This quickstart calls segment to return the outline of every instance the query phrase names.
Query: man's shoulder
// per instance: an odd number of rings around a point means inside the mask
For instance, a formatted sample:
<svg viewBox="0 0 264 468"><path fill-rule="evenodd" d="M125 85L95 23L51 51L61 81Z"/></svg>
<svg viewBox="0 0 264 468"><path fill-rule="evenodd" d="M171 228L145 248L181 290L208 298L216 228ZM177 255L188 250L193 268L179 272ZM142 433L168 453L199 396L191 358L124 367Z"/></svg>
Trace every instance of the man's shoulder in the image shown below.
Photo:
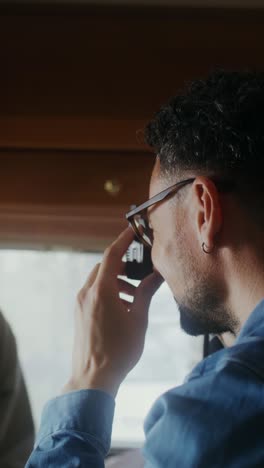
<svg viewBox="0 0 264 468"><path fill-rule="evenodd" d="M199 378L208 374L213 374L222 372L234 364L235 369L240 366L259 373L259 376L264 379L264 336L253 336L242 340L230 347L222 349L210 355L199 363L186 378L186 382Z"/></svg>
<svg viewBox="0 0 264 468"><path fill-rule="evenodd" d="M262 363L259 362L260 356L264 360L264 340L258 340L253 347L251 343L241 343L232 349L220 351L205 359L196 370L183 385L170 389L159 398L154 405L145 422L146 442L145 451L148 459L155 452L157 445L160 449L159 458L172 459L171 464L165 466L212 466L216 467L231 466L263 466L264 455L262 435L264 430L264 411ZM258 449L254 452L253 447Z"/></svg>
<svg viewBox="0 0 264 468"><path fill-rule="evenodd" d="M155 418L159 415L167 413L171 415L175 414L178 418L180 414L186 422L189 414L188 408L193 411L200 417L199 428L203 419L208 424L209 412L213 414L217 413L219 418L224 412L226 417L239 414L242 419L248 416L250 404L245 408L245 401L252 402L253 400L256 414L264 416L263 384L264 380L264 338L244 343L240 343L230 348L221 350L209 356L197 365L182 385L170 389L166 392L155 402L151 415ZM241 411L242 406L244 407L244 411Z"/></svg>

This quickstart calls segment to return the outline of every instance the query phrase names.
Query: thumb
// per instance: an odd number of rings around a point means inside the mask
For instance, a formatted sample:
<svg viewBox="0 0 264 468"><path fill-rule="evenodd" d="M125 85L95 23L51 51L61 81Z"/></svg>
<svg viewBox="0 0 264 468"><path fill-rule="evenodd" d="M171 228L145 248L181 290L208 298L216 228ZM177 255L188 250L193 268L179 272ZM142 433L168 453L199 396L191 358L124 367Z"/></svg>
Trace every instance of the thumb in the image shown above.
<svg viewBox="0 0 264 468"><path fill-rule="evenodd" d="M156 271L149 275L141 281L140 285L137 287L137 291L136 296L133 303L133 314L137 315L141 315L148 312L149 306L152 298L155 293L164 281L163 277Z"/></svg>

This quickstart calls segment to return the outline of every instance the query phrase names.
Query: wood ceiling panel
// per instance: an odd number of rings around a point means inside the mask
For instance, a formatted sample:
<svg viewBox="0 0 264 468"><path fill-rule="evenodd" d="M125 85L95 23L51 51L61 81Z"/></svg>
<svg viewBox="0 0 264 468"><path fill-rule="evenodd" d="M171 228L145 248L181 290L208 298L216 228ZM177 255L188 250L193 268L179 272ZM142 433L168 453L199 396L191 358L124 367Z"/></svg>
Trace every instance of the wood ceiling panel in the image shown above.
<svg viewBox="0 0 264 468"><path fill-rule="evenodd" d="M144 146L137 139L137 132L167 98L183 87L184 82L198 76L204 76L216 66L231 68L263 68L264 11L248 10L234 10L121 7L63 6L34 6L0 6L0 58L2 66L0 77L0 146L11 148L54 148L144 150Z"/></svg>
<svg viewBox="0 0 264 468"><path fill-rule="evenodd" d="M90 206L126 206L128 211L130 204L138 204L148 198L148 185L152 167L154 163L154 157L150 154L137 153L99 152L90 153L86 152L44 151L39 151L37 155L34 151L0 152L0 207L9 205L26 206L51 206L64 207L75 206L84 208ZM110 194L105 187L107 181L117 182L120 186L120 190L115 196Z"/></svg>
<svg viewBox="0 0 264 468"><path fill-rule="evenodd" d="M155 158L148 153L89 152L73 151L26 151L0 151L0 247L50 248L55 246L78 249L100 250L106 247L127 225L125 214L132 204L138 204L148 199L148 188L151 171ZM105 189L107 180L119 186L119 191L115 196Z"/></svg>

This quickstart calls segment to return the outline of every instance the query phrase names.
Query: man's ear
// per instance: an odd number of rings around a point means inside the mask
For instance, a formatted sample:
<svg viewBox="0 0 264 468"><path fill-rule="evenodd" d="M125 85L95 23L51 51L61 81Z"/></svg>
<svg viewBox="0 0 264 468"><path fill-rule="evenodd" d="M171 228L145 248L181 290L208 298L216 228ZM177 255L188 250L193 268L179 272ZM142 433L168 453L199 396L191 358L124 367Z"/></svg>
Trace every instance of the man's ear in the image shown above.
<svg viewBox="0 0 264 468"><path fill-rule="evenodd" d="M215 245L215 236L220 231L222 224L222 210L218 191L213 181L205 176L197 176L193 184L193 192L195 208L195 213L197 233L200 238L201 246L204 242L210 252L212 251Z"/></svg>

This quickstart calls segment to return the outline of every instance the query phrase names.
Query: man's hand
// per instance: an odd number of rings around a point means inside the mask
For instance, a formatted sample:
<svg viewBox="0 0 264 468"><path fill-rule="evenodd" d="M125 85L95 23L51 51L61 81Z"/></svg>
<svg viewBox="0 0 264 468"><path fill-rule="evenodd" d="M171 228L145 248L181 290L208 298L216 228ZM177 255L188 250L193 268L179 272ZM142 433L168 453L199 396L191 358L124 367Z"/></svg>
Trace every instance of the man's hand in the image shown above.
<svg viewBox="0 0 264 468"><path fill-rule="evenodd" d="M148 321L148 310L152 297L163 281L162 277L156 272L145 278L137 288L123 279L117 277L124 274L124 265L122 258L134 237L131 228L127 228L110 247L106 250L101 264L97 264L91 273L86 283L77 296L77 302L75 316L75 334L73 354L73 364L72 375L68 383L62 391L65 392L82 389L102 389L115 396L121 383L128 373L136 364L142 355ZM122 292L134 297L133 303L125 301L118 296Z"/></svg>

